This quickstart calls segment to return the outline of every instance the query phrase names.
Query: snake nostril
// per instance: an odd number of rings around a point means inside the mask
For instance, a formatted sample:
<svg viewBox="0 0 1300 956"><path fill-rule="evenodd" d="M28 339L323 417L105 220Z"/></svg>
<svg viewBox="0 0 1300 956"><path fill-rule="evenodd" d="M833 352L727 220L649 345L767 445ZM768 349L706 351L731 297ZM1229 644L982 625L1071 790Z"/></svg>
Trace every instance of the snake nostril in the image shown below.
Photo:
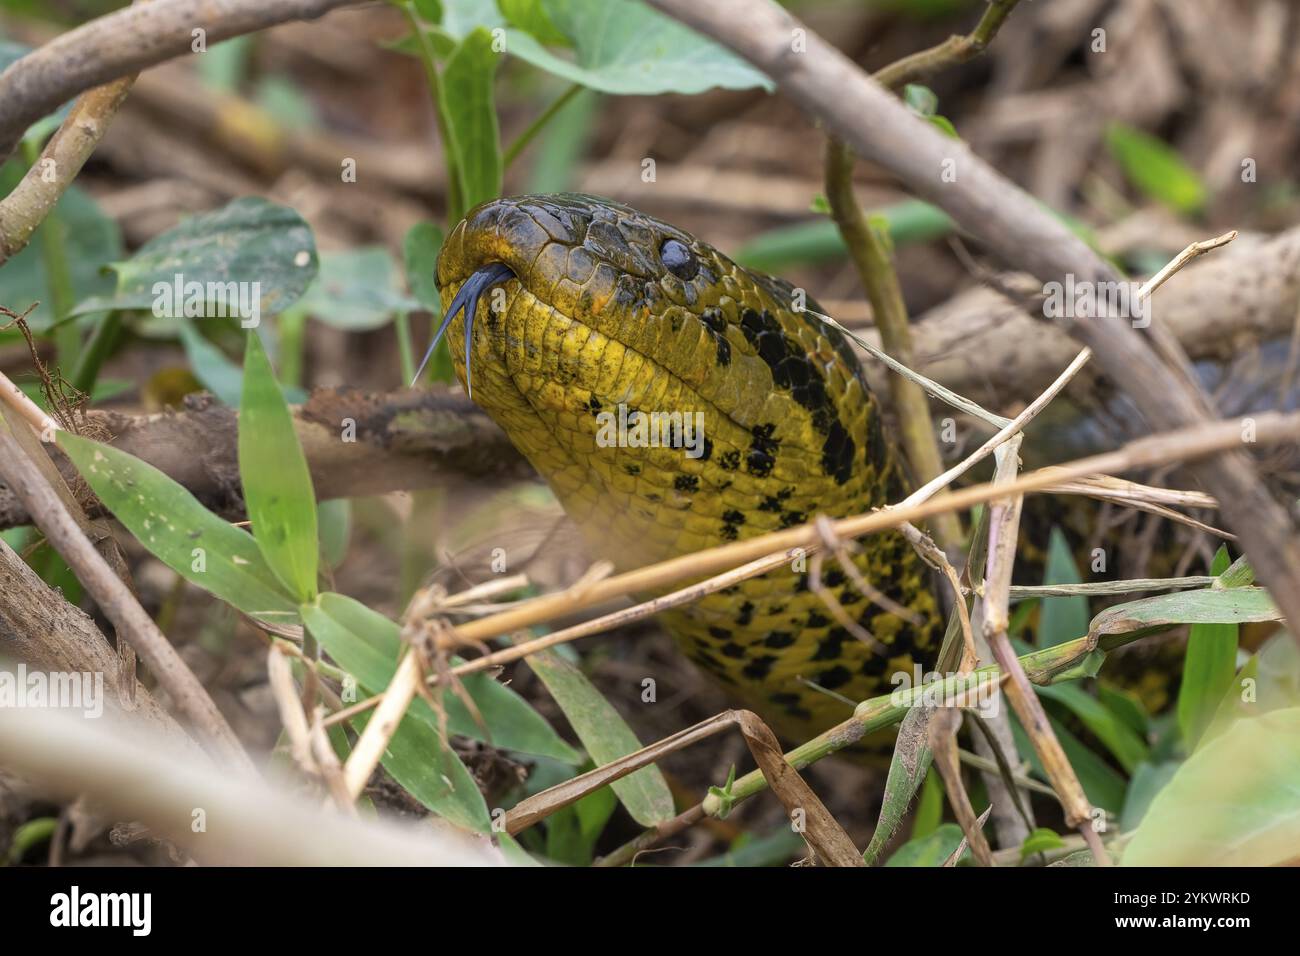
<svg viewBox="0 0 1300 956"><path fill-rule="evenodd" d="M669 238L660 246L660 258L665 268L672 274L678 278L687 281L695 277L699 269L699 264L696 258L687 246L679 240Z"/></svg>

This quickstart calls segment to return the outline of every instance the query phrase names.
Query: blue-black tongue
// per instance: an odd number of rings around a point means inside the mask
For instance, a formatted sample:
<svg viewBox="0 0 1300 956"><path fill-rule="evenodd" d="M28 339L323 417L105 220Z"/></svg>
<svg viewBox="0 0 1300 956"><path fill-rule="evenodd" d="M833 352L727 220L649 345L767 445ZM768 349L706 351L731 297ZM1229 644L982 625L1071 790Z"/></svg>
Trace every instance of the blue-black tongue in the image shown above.
<svg viewBox="0 0 1300 956"><path fill-rule="evenodd" d="M422 360L411 385L418 381L433 352L455 316L464 309L465 317L465 362L467 391L472 398L472 382L471 363L473 326L479 298L487 289L515 277L515 273L507 266L501 263L491 263L474 272L461 286L446 312L438 329Z"/></svg>

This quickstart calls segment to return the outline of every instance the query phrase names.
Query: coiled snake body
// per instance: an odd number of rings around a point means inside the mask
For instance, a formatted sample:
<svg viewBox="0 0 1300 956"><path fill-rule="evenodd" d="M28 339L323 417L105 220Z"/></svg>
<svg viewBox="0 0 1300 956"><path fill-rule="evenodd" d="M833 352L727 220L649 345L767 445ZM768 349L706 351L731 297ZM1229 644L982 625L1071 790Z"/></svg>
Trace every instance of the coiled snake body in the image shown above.
<svg viewBox="0 0 1300 956"><path fill-rule="evenodd" d="M447 236L436 269L456 375L549 484L594 551L623 570L811 520L860 513L900 499L906 492L902 469L858 362L843 336L796 309L790 284L748 271L683 231L617 203L579 194L498 199L476 208ZM686 654L786 735L799 738L847 718L853 702L890 690L890 676L932 663L942 631L927 571L900 534L869 537L854 561L866 581L913 614L907 621L861 593L832 561L821 573L825 587L876 642L874 649L836 621L825 601L810 589L808 571L791 565L662 615ZM703 439L693 457L680 447L607 440L621 412L702 414Z"/></svg>

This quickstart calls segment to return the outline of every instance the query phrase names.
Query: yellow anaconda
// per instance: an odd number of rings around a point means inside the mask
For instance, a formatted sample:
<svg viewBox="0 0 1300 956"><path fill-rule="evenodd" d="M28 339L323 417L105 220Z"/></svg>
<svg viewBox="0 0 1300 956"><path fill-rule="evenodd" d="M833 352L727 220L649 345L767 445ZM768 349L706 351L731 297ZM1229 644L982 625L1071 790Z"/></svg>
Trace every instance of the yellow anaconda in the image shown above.
<svg viewBox="0 0 1300 956"><path fill-rule="evenodd" d="M863 512L905 495L903 472L855 355L842 336L795 308L791 285L747 270L677 228L616 203L586 195L546 195L500 199L477 207L448 235L438 260L437 281L449 311L444 323L459 379L547 481L594 551L623 570L811 520ZM858 701L891 688L890 675L932 663L942 631L927 571L900 535L872 536L855 560L866 581L916 616L908 622L860 593L833 563L826 563L822 582L885 652L879 653L834 620L824 600L810 591L807 569L776 571L662 616L686 654L784 733L796 738L844 719L851 711L842 698ZM700 423L701 433L683 431L687 447L668 447L648 424Z"/></svg>

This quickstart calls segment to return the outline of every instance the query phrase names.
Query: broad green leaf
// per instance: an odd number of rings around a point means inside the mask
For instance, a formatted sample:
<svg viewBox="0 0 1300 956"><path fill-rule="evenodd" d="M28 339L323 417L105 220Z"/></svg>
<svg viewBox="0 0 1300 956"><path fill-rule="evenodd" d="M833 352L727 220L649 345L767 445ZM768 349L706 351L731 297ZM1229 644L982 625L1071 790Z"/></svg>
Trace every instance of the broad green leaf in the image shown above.
<svg viewBox="0 0 1300 956"><path fill-rule="evenodd" d="M444 13L443 5L440 0L413 0L413 5L422 20L430 24L437 24L441 23Z"/></svg>
<svg viewBox="0 0 1300 956"><path fill-rule="evenodd" d="M1236 671L1238 640L1238 624L1201 624L1190 627L1177 704L1178 723L1187 752L1192 751L1208 727L1231 684ZM1213 560L1211 573L1217 577L1227 570L1230 561L1226 548L1221 547Z"/></svg>
<svg viewBox="0 0 1300 956"><path fill-rule="evenodd" d="M250 615L280 621L296 619L295 602L286 594L252 537L207 510L185 488L154 467L117 449L62 431L56 440L107 508L158 559L191 582Z"/></svg>
<svg viewBox="0 0 1300 956"><path fill-rule="evenodd" d="M1050 700L1055 700L1070 710L1084 725L1115 757L1125 771L1131 773L1148 755L1148 746L1122 719L1076 684L1058 683L1034 687L1039 695Z"/></svg>
<svg viewBox="0 0 1300 956"><path fill-rule="evenodd" d="M1270 638L1259 651L1254 703L1262 712L1300 706L1300 649L1291 633L1281 631Z"/></svg>
<svg viewBox="0 0 1300 956"><path fill-rule="evenodd" d="M1087 598L1081 595L1042 597L1038 643L1040 647L1050 647L1078 638L1088 633L1090 615ZM1081 583L1081 578L1067 539L1058 527L1052 526L1043 583L1047 585L1072 584Z"/></svg>
<svg viewBox="0 0 1300 956"><path fill-rule="evenodd" d="M1122 832L1131 832L1140 824L1155 797L1172 778L1182 763L1178 761L1165 761L1158 763L1142 762L1133 772L1120 816L1120 828Z"/></svg>
<svg viewBox="0 0 1300 956"><path fill-rule="evenodd" d="M100 272L104 265L122 257L123 247L119 228L83 190L73 184L54 207L67 257L74 300L111 293L114 285L113 278ZM42 248L53 221L48 219L36 230L26 247L10 259L0 271L0 302L20 313L34 303L40 302L26 320L35 333L48 332L54 321L49 283ZM8 195L22 176L22 166L14 160L0 169L0 194ZM21 338L16 328L0 334L0 341Z"/></svg>
<svg viewBox="0 0 1300 956"><path fill-rule="evenodd" d="M381 692L391 681L401 647L399 625L349 597L326 591L314 604L301 607L303 620L328 654L370 692ZM483 741L508 750L551 757L571 766L581 763L583 757L561 739L551 727L522 697L484 673L475 673L462 678L466 690L476 704L491 733L491 741L455 694L448 692L443 695L449 733ZM439 718L421 697L413 701L408 713L438 730Z"/></svg>
<svg viewBox="0 0 1300 956"><path fill-rule="evenodd" d="M380 762L397 782L428 809L462 827L484 833L491 832L491 819L486 803L471 774L451 748L443 746L436 729L418 718L408 710L390 741ZM373 712L356 715L351 721L359 732L363 730Z"/></svg>
<svg viewBox="0 0 1300 956"><path fill-rule="evenodd" d="M253 196L233 201L221 209L192 217L146 243L130 259L110 264L118 279L114 294L82 301L73 311L75 315L119 309L150 309L156 316L191 317L224 315L238 318L248 327L284 310L301 296L317 273L318 262L312 230L296 211Z"/></svg>
<svg viewBox="0 0 1300 956"><path fill-rule="evenodd" d="M1100 639L1104 648L1106 635L1131 633L1136 631L1166 628L1181 624L1234 624L1280 620L1281 616L1265 588L1242 587L1227 589L1210 588L1163 594L1114 606L1093 617L1088 636Z"/></svg>
<svg viewBox="0 0 1300 956"><path fill-rule="evenodd" d="M310 473L295 430L291 414L257 334L248 334L238 428L239 467L246 507L255 540L273 571L300 602L310 602L316 597L319 551L315 494Z"/></svg>
<svg viewBox="0 0 1300 956"><path fill-rule="evenodd" d="M569 45L569 38L558 30L547 14L543 0L496 0L501 13L510 25L530 35L543 44L565 46Z"/></svg>
<svg viewBox="0 0 1300 956"><path fill-rule="evenodd" d="M1021 858L1022 862L1035 854L1066 846L1060 835L1050 828L1037 828L1028 835L1021 845Z"/></svg>
<svg viewBox="0 0 1300 956"><path fill-rule="evenodd" d="M923 837L907 842L891 855L884 865L888 867L940 867L957 849L963 838L963 832L958 824L949 822L941 825L931 833Z"/></svg>
<svg viewBox="0 0 1300 956"><path fill-rule="evenodd" d="M486 28L477 28L465 36L452 52L443 71L439 91L441 111L447 122L448 133L460 173L464 207L468 209L500 195L502 183L502 160L493 89L500 54L493 50L493 37Z"/></svg>
<svg viewBox="0 0 1300 956"><path fill-rule="evenodd" d="M1300 863L1300 707L1240 720L1193 753L1156 796L1125 850L1122 863L1136 866L1262 866Z"/></svg>
<svg viewBox="0 0 1300 956"><path fill-rule="evenodd" d="M1217 736L1239 718L1255 716L1276 710L1300 707L1300 652L1292 635L1285 631L1280 631L1266 641L1256 654L1252 655L1226 688L1210 726L1201 738L1201 746L1207 740Z"/></svg>
<svg viewBox="0 0 1300 956"><path fill-rule="evenodd" d="M606 764L641 749L643 745L618 713L576 666L549 650L527 657L526 662L553 696L597 766ZM614 782L611 786L631 816L642 826L653 826L672 818L675 812L672 797L662 773L656 765L650 765Z"/></svg>
<svg viewBox="0 0 1300 956"><path fill-rule="evenodd" d="M1176 151L1157 138L1123 123L1112 122L1107 129L1106 140L1110 151L1131 183L1148 197L1164 204L1180 214L1192 214L1198 212L1206 203L1206 188L1198 175L1188 167Z"/></svg>
<svg viewBox="0 0 1300 956"><path fill-rule="evenodd" d="M319 321L346 331L366 331L379 328L389 323L395 312L418 308L420 304L400 292L396 266L390 253L384 247L367 247L343 252L322 254L318 276L301 300L300 305Z"/></svg>
<svg viewBox="0 0 1300 956"><path fill-rule="evenodd" d="M441 318L442 309L436 274L436 265L443 241L442 228L431 222L421 222L411 227L404 238L403 245L404 265L407 285L414 297L425 310Z"/></svg>
<svg viewBox="0 0 1300 956"><path fill-rule="evenodd" d="M540 5L557 31L574 47L571 60L553 53L532 34L511 28L506 31L507 52L558 76L607 93L626 95L650 95L664 93L696 94L712 88L744 89L756 87L774 89L770 80L735 54L637 0L542 0ZM474 24L492 27L504 24L497 10L460 14L452 11L461 4L448 3L443 26L452 37L459 37Z"/></svg>
<svg viewBox="0 0 1300 956"><path fill-rule="evenodd" d="M506 27L507 23L495 2L483 2L483 0L443 0L441 22L443 28L450 37L456 40L462 39L467 33L480 26L490 29L497 27Z"/></svg>

